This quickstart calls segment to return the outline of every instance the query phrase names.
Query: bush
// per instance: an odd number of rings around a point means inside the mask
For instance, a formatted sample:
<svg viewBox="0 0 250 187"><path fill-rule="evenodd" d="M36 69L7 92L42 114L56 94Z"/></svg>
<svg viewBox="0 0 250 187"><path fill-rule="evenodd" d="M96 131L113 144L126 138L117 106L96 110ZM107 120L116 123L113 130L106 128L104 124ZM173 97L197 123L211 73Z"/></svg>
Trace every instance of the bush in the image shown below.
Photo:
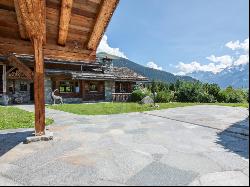
<svg viewBox="0 0 250 187"><path fill-rule="evenodd" d="M184 82L179 85L179 89L177 91L175 95L178 102L199 102L199 98L198 97L201 92L202 92L202 88L200 83L196 83Z"/></svg>
<svg viewBox="0 0 250 187"><path fill-rule="evenodd" d="M158 93L157 92L156 98L156 102L159 103L168 103L172 101L173 101L174 96L173 95L171 92L167 91L162 91Z"/></svg>
<svg viewBox="0 0 250 187"><path fill-rule="evenodd" d="M198 96L198 102L203 103L212 103L216 102L215 97L214 96L207 93L200 93Z"/></svg>
<svg viewBox="0 0 250 187"><path fill-rule="evenodd" d="M137 102L141 101L144 97L149 96L154 99L153 92L159 93L156 95L155 102L159 102L166 103L171 101L184 102L188 102L195 103L193 102L206 103L212 103L216 102L229 103L242 103L249 102L249 90L238 89L234 89L234 88L230 86L226 89L222 90L217 84L202 83L198 81L196 82L192 82L178 81L175 83L165 83L153 81L152 84L148 84L146 88L142 88L138 85L134 88L135 90L132 95L132 101Z"/></svg>
<svg viewBox="0 0 250 187"><path fill-rule="evenodd" d="M132 102L140 102L145 96L146 98L146 93L141 90L136 90L132 92L131 99Z"/></svg>
<svg viewBox="0 0 250 187"><path fill-rule="evenodd" d="M240 90L236 90L231 87L229 87L225 90L222 90L219 94L219 102L230 103L241 103L246 102L245 94L244 91Z"/></svg>

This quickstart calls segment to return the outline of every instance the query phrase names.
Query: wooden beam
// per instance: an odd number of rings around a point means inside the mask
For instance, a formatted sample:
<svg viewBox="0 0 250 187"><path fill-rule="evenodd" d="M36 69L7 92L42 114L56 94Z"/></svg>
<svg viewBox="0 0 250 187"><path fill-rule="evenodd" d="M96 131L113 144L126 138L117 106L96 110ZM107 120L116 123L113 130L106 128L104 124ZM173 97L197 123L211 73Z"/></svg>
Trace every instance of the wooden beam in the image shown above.
<svg viewBox="0 0 250 187"><path fill-rule="evenodd" d="M62 0L61 8L61 12L59 28L58 44L63 45L65 45L67 40L68 33L70 21L71 19L71 15L73 3L73 0Z"/></svg>
<svg viewBox="0 0 250 187"><path fill-rule="evenodd" d="M43 49L43 45L46 41L46 15L45 8L46 10L45 0L18 0L18 7L20 10L21 15L25 25L26 30L32 42L34 51L35 61L34 87L35 99L35 132L36 136L40 136L45 134L45 113L44 78L44 62Z"/></svg>
<svg viewBox="0 0 250 187"><path fill-rule="evenodd" d="M65 47L57 45L47 43L44 47L44 55L46 58L57 59L75 61L81 61L94 62L96 59L95 54L93 55L91 50L79 49L73 49L69 47L65 46ZM7 56L10 52L14 52L13 51L18 54L24 54L33 55L34 53L33 47L29 41L19 40L8 39L1 37L0 38L0 55Z"/></svg>
<svg viewBox="0 0 250 187"><path fill-rule="evenodd" d="M13 71L13 70L17 68L15 67L13 67L7 71L6 74L7 75Z"/></svg>
<svg viewBox="0 0 250 187"><path fill-rule="evenodd" d="M22 18L20 14L20 10L18 6L18 0L14 0L15 9L17 18L18 25L19 27L19 31L21 38L25 40L29 39L28 35L26 31L25 26L23 22Z"/></svg>
<svg viewBox="0 0 250 187"><path fill-rule="evenodd" d="M33 80L34 75L33 74L32 70L27 66L20 61L15 55L11 55L8 57L9 65L11 65L20 70L29 80Z"/></svg>
<svg viewBox="0 0 250 187"><path fill-rule="evenodd" d="M116 9L117 6L119 2L119 0L102 0L103 2L100 9L99 13L97 17L96 22L89 40L87 47L92 50L96 50L106 29L115 9Z"/></svg>
<svg viewBox="0 0 250 187"><path fill-rule="evenodd" d="M46 43L46 4L45 0L18 0L16 6L19 11L21 17L25 26L25 28L31 40L33 40L35 38L41 38L44 44Z"/></svg>

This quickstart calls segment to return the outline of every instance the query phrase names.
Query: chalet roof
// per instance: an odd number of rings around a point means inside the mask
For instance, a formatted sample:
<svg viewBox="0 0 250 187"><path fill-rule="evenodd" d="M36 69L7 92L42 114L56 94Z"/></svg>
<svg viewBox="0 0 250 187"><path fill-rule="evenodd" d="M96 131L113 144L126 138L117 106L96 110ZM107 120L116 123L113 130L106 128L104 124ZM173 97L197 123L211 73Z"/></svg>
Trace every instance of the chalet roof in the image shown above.
<svg viewBox="0 0 250 187"><path fill-rule="evenodd" d="M0 0L0 54L5 55L10 52L20 54L34 54L32 43L28 40L34 35L38 33L37 29L31 29L35 26L29 23L29 21L35 21L32 23L39 25L39 29L44 35L44 57L56 59L79 61L85 61L90 62L95 61L96 55L96 50L112 16L120 0L28 0ZM44 10L44 23L38 23L38 17L40 16L37 10Z"/></svg>
<svg viewBox="0 0 250 187"><path fill-rule="evenodd" d="M73 78L71 79L80 80L106 80L125 81L148 81L148 78L142 76L127 68L118 68L116 67L112 70L108 72L103 72L105 73L98 71L87 72L71 71L46 69L46 74L49 75L65 75L70 76Z"/></svg>
<svg viewBox="0 0 250 187"><path fill-rule="evenodd" d="M126 67L120 67L122 68L114 67L113 67L111 72L116 78L116 80L121 80L119 81L128 80L144 81L148 81L148 78L145 77L141 75Z"/></svg>

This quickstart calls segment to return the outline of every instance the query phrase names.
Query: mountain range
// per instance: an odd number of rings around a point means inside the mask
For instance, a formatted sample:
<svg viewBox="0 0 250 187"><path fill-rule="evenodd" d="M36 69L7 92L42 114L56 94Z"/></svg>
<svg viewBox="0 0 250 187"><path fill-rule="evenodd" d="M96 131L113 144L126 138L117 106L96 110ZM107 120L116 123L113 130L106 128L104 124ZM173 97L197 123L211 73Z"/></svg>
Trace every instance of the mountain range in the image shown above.
<svg viewBox="0 0 250 187"><path fill-rule="evenodd" d="M126 67L145 77L149 78L150 81L154 80L171 83L175 83L178 80L192 81L196 81L195 79L189 76L177 76L171 73L164 71L158 70L151 68L143 66L127 59L111 55L107 54L108 53L100 52L102 53L98 53L97 56L99 58L103 58L107 57L111 59L114 67Z"/></svg>
<svg viewBox="0 0 250 187"><path fill-rule="evenodd" d="M219 85L220 87L225 88L229 86L231 86L235 88L249 88L249 64L247 64L245 65L235 66L228 68L225 69L219 73L215 74L211 72L204 72L200 71L189 74L187 75L203 82L210 83L215 83Z"/></svg>
<svg viewBox="0 0 250 187"><path fill-rule="evenodd" d="M198 80L205 83L215 83L219 85L220 87L225 88L229 86L233 86L235 88L249 88L249 64L245 65L238 66L234 66L226 69L219 73L215 74L211 72L204 72L200 71L189 74L186 76L178 76L168 72L154 69L141 65L127 59L107 54L107 53L102 52L97 54L98 59L99 58L103 58L107 57L112 59L112 62L115 67L126 67L144 76L149 78L152 82L152 80L156 80L164 82L173 83L177 81L178 80L193 81L197 81Z"/></svg>

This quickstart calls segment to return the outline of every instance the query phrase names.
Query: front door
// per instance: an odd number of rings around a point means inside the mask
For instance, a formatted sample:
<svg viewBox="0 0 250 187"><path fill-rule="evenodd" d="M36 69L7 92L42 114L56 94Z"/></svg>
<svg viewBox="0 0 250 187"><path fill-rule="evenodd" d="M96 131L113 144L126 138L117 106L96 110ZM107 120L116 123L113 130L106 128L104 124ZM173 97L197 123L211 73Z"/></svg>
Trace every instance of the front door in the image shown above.
<svg viewBox="0 0 250 187"><path fill-rule="evenodd" d="M30 101L34 101L34 83L30 83Z"/></svg>

